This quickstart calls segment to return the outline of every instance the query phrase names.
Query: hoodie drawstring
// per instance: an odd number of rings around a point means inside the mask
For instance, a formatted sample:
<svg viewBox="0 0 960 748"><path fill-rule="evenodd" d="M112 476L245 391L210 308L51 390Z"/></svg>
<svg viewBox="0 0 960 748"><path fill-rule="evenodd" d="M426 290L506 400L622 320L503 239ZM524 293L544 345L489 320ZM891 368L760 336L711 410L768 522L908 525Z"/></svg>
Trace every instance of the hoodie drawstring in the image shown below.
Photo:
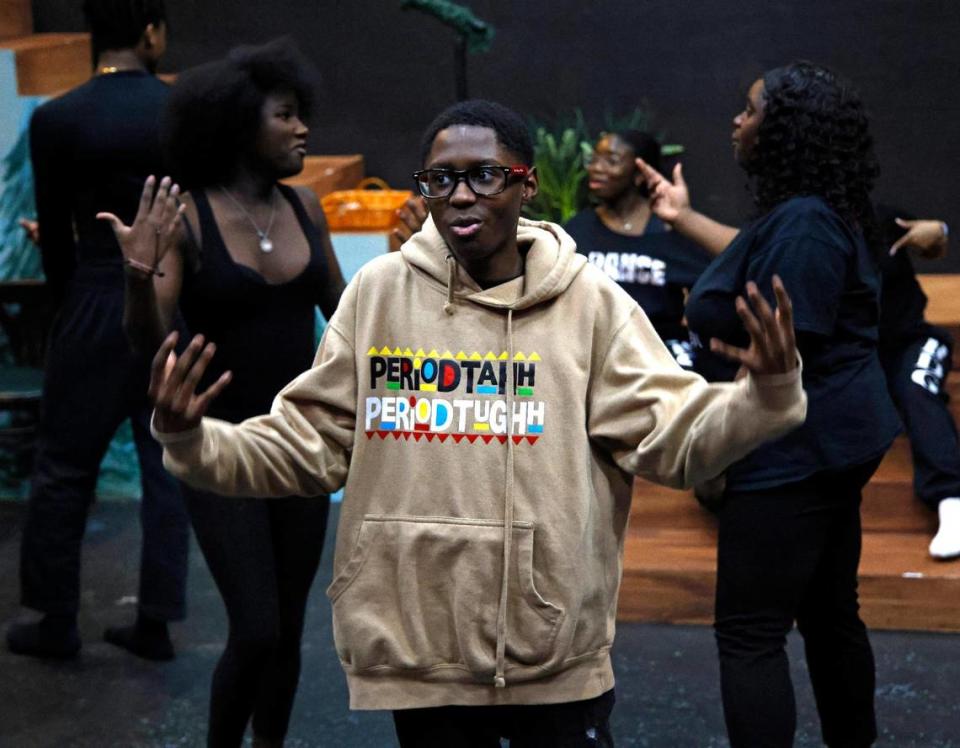
<svg viewBox="0 0 960 748"><path fill-rule="evenodd" d="M454 288L456 277L456 259L450 254L446 255L447 271L447 296L446 301L443 307L444 312L449 315L453 315L455 310L454 303L455 303Z"/></svg>
<svg viewBox="0 0 960 748"><path fill-rule="evenodd" d="M509 580L511 567L514 506L514 461L513 422L512 418L514 377L513 372L513 358L512 309L507 308L507 347L508 351L506 393L507 417L507 459L505 481L505 498L503 540L503 561L499 607L497 621L496 661L494 683L496 688L505 688L505 657ZM456 280L457 262L452 254L448 254L446 258L447 270L447 296L443 308L446 314L451 315L455 313L454 285Z"/></svg>
<svg viewBox="0 0 960 748"><path fill-rule="evenodd" d="M507 309L507 343L508 349L506 394L507 416L507 461L505 481L505 497L503 543L503 565L497 626L495 687L502 688L506 687L505 674L505 655L509 583L511 564L514 509L514 450L513 429L513 391L514 385L513 362L512 309Z"/></svg>

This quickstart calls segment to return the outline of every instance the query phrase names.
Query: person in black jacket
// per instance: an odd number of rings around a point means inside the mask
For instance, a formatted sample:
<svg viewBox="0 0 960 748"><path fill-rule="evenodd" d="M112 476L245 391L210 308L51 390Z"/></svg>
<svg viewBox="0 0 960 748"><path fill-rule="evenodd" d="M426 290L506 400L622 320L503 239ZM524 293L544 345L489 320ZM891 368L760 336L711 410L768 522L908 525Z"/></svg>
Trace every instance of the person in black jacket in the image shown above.
<svg viewBox="0 0 960 748"><path fill-rule="evenodd" d="M14 624L7 633L8 647L17 654L71 658L81 649L78 627L80 548L102 458L117 427L130 417L140 464L143 493L141 516L143 537L137 619L134 625L107 629L105 639L142 657L162 660L174 657L166 623L184 618L189 531L188 518L178 486L162 467L160 449L149 434L147 389L150 359L131 354L122 326L124 291L122 255L110 228L94 218L97 210L107 209L132 219L145 176L163 169L158 122L169 88L153 74L167 44L164 0L87 0L83 8L91 28L97 70L90 81L36 109L30 128L40 246L45 274L61 305L51 335L35 466L21 548L22 604L46 614L38 622Z"/></svg>

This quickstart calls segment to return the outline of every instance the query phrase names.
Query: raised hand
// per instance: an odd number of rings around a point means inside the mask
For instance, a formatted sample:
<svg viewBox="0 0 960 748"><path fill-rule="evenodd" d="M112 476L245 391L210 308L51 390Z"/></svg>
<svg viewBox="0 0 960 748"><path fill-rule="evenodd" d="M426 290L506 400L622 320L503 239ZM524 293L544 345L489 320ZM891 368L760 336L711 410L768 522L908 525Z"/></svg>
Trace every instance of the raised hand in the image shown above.
<svg viewBox="0 0 960 748"><path fill-rule="evenodd" d="M904 247L914 249L923 259L938 259L944 257L947 252L948 240L944 225L941 221L928 219L910 220L896 218L895 223L907 231L891 247L889 251L890 256L893 256Z"/></svg>
<svg viewBox="0 0 960 748"><path fill-rule="evenodd" d="M797 367L798 361L792 313L792 303L779 276L774 275L772 280L777 307L774 312L753 281L747 283L748 304L741 295L736 298L736 309L750 337L750 346L745 349L733 346L714 338L710 341L711 351L738 363L745 369L757 375L779 374L791 371Z"/></svg>
<svg viewBox="0 0 960 748"><path fill-rule="evenodd" d="M210 404L230 382L232 375L228 370L203 392L198 394L196 389L215 352L215 344L205 343L202 335L196 335L179 358L173 351L179 335L175 331L166 338L153 359L148 394L155 407L154 422L157 430L164 433L186 431L199 425Z"/></svg>
<svg viewBox="0 0 960 748"><path fill-rule="evenodd" d="M128 264L145 272L155 272L164 256L176 243L179 225L179 219L185 208L178 203L179 186L168 177L163 177L155 191L156 179L151 175L145 181L136 216L131 226L126 226L116 215L106 212L97 213L96 218L109 222L113 230L124 257Z"/></svg>
<svg viewBox="0 0 960 748"><path fill-rule="evenodd" d="M673 170L673 178L672 182L646 163L643 159L637 158L636 165L642 174L650 195L651 209L660 219L672 225L686 211L691 209L689 191L682 173L682 165L678 163Z"/></svg>
<svg viewBox="0 0 960 748"><path fill-rule="evenodd" d="M401 223L392 232L393 237L401 244L405 242L421 229L427 217L428 213L425 199L419 196L412 196L396 211Z"/></svg>

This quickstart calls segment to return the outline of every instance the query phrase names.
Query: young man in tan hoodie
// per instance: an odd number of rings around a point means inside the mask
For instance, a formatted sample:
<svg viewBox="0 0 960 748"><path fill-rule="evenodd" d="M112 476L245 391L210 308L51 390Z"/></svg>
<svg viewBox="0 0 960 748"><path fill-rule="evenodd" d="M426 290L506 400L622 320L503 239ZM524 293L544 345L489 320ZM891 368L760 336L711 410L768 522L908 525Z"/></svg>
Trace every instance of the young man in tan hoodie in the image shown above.
<svg viewBox="0 0 960 748"><path fill-rule="evenodd" d="M429 203L430 219L400 250L365 265L351 282L323 337L314 366L278 393L270 414L234 426L202 415L229 380L228 373L200 395L194 390L215 348L197 337L176 360L171 336L156 355L151 391L156 404L154 427L170 470L193 485L223 494L264 496L326 493L345 486L331 587L335 641L355 709L393 709L401 746L495 746L506 736L515 748L612 745L609 724L614 682L609 652L613 640L624 536L634 474L677 487L716 478L729 463L803 422L806 407L793 338L789 299L777 281L778 312L770 310L755 287L736 304L753 341L747 350L714 343L714 348L743 363L744 375L735 383L710 385L677 365L636 303L603 273L588 265L559 226L520 219L521 207L538 191L529 136L519 115L491 102L470 101L445 110L427 130L417 186ZM174 231L176 207L162 187L154 201L147 189L138 221L119 236L130 260L153 262L156 238Z"/></svg>

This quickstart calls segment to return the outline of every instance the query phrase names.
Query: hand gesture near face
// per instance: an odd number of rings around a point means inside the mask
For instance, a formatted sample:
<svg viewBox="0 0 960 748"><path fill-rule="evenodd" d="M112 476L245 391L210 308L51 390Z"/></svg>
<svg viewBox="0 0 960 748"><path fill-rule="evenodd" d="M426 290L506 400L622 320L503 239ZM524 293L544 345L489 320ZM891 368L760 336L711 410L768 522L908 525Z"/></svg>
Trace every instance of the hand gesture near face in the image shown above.
<svg viewBox="0 0 960 748"><path fill-rule="evenodd" d="M203 392L198 394L196 389L215 352L215 344L205 342L202 335L195 336L184 352L179 357L173 352L179 335L174 331L164 341L153 360L148 394L155 407L154 423L157 430L164 433L187 431L199 425L210 404L230 382L232 375L228 370Z"/></svg>
<svg viewBox="0 0 960 748"><path fill-rule="evenodd" d="M711 351L740 364L741 368L738 378L747 371L757 375L781 374L797 368L798 362L791 301L779 276L773 275L773 288L777 303L776 311L772 309L753 281L747 283L747 293L749 304L741 295L736 298L736 309L750 337L750 346L745 349L730 345L714 338L710 341Z"/></svg>
<svg viewBox="0 0 960 748"><path fill-rule="evenodd" d="M635 163L642 174L650 195L651 209L660 219L667 223L672 224L685 212L691 209L689 190L683 177L681 163L674 166L672 182L646 163L643 159L637 158Z"/></svg>
<svg viewBox="0 0 960 748"><path fill-rule="evenodd" d="M405 242L421 229L428 215L426 200L420 196L412 196L396 211L401 223L391 231L395 240L401 244Z"/></svg>
<svg viewBox="0 0 960 748"><path fill-rule="evenodd" d="M179 219L185 208L178 203L179 186L168 177L163 177L156 189L156 178L150 175L145 181L137 213L131 226L126 226L116 215L106 212L98 213L96 217L110 223L127 264L145 274L154 274L163 258L177 242Z"/></svg>

